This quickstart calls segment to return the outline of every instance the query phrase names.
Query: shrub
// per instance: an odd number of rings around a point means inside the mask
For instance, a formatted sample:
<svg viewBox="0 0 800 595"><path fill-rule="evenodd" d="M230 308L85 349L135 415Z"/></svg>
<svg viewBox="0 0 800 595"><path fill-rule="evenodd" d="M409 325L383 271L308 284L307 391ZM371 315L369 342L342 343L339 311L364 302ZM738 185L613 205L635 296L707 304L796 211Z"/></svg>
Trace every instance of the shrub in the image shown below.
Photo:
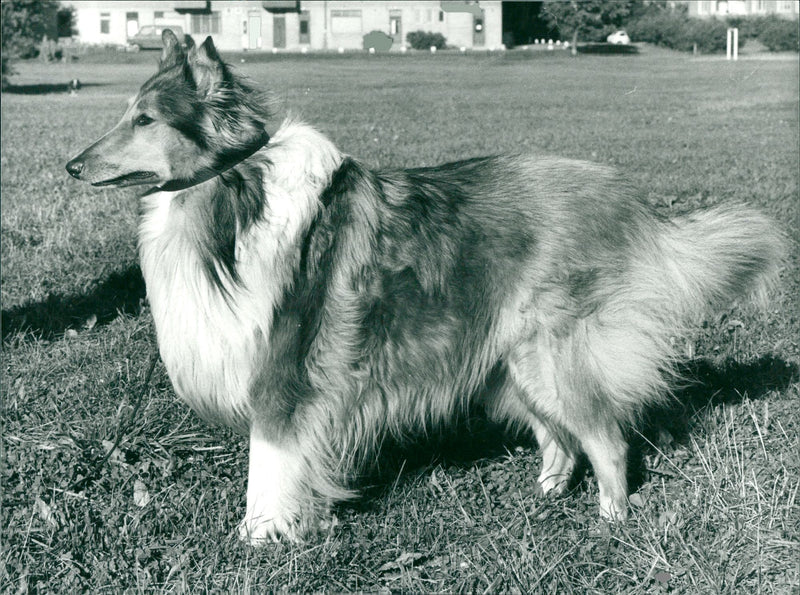
<svg viewBox="0 0 800 595"><path fill-rule="evenodd" d="M715 19L690 19L683 35L683 43L681 47L675 48L687 51L692 50L695 43L699 52L704 53L712 53L725 51L727 43L727 31L728 27L725 22Z"/></svg>
<svg viewBox="0 0 800 595"><path fill-rule="evenodd" d="M800 51L800 32L796 21L787 20L776 17L771 17L764 20L762 26L757 34L757 39L771 51Z"/></svg>
<svg viewBox="0 0 800 595"><path fill-rule="evenodd" d="M726 38L728 25L724 22L714 19L692 19L680 13L663 12L645 15L630 23L627 30L632 40L647 42L682 51L692 51L695 45L700 52L709 53L723 51L726 46Z"/></svg>
<svg viewBox="0 0 800 595"><path fill-rule="evenodd" d="M677 40L685 18L671 14L667 12L657 12L659 13L645 15L640 18L633 21L628 24L627 31L633 41L641 41L663 46L672 47L672 40Z"/></svg>
<svg viewBox="0 0 800 595"><path fill-rule="evenodd" d="M423 50L427 50L431 47L435 47L438 49L444 49L446 46L446 40L443 34L423 31L415 31L407 33L406 38L410 46L414 49Z"/></svg>
<svg viewBox="0 0 800 595"><path fill-rule="evenodd" d="M363 38L363 47L368 50L372 48L377 51L387 51L391 49L393 42L392 37L382 31L374 30L367 34Z"/></svg>
<svg viewBox="0 0 800 595"><path fill-rule="evenodd" d="M727 21L729 27L735 27L739 29L739 39L757 39L772 51L797 51L800 34L797 22L780 18L775 15L763 16L729 17Z"/></svg>

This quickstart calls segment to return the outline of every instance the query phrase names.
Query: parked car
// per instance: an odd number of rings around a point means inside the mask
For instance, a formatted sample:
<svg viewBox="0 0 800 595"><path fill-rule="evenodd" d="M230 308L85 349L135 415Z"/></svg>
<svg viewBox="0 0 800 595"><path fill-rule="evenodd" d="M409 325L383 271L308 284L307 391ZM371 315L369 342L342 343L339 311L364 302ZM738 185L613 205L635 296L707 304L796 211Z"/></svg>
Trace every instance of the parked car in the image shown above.
<svg viewBox="0 0 800 595"><path fill-rule="evenodd" d="M625 45L630 44L630 39L627 33L623 30L619 30L607 36L607 42L611 44L620 45Z"/></svg>
<svg viewBox="0 0 800 595"><path fill-rule="evenodd" d="M183 40L183 31L181 27L169 25L170 26L142 26L134 36L128 38L128 42L134 50L141 49L162 49L163 45L161 36L164 29L170 29L176 35L179 40Z"/></svg>

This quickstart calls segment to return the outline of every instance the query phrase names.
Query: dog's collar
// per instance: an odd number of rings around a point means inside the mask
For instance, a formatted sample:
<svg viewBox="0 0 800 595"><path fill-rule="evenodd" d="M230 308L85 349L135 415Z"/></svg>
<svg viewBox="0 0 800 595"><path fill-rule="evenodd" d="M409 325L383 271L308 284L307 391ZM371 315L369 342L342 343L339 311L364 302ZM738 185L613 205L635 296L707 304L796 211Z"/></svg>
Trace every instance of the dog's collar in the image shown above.
<svg viewBox="0 0 800 595"><path fill-rule="evenodd" d="M192 178L183 180L170 180L161 185L150 190L147 194L163 191L172 192L187 189L212 179L218 176L246 160L269 143L270 135L264 130L258 141L248 148L227 155L221 163L212 167L206 167L199 170Z"/></svg>

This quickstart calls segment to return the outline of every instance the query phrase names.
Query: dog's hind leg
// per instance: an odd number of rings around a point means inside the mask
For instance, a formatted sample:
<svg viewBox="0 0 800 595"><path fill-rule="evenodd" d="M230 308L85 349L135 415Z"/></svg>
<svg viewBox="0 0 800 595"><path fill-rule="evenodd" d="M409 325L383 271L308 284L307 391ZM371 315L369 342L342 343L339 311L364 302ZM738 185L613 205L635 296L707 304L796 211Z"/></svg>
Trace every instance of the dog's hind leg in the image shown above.
<svg viewBox="0 0 800 595"><path fill-rule="evenodd" d="M581 371L577 369L569 354L559 349L554 351L554 342L547 335L542 335L516 347L508 356L509 373L521 390L527 406L533 414L529 420L542 449L543 467L539 478L543 491L563 490L574 466L575 457L570 445L575 442L585 452L596 474L600 493L600 515L611 520L624 520L627 514L627 494L626 465L627 445L619 425L610 410L602 406L602 395L596 395L590 400L580 389L585 388L589 391L588 383L581 380Z"/></svg>
<svg viewBox="0 0 800 595"><path fill-rule="evenodd" d="M600 515L608 520L617 521L624 521L627 517L627 485L626 472L627 444L618 425L614 423L605 423L601 423L596 427L585 431L579 438L581 446L593 467L599 488L599 495Z"/></svg>
<svg viewBox="0 0 800 595"><path fill-rule="evenodd" d="M576 462L576 443L569 433L542 415L545 412L535 406L536 399L526 395L534 394L545 403L556 400L555 387L547 380L548 372L545 366L537 364L526 365L528 373L522 378L518 372L515 379L507 370L501 385L496 387L487 403L487 414L496 421L508 423L512 427L528 429L533 431L542 456L542 467L537 480L541 493L558 495L565 491L574 470Z"/></svg>
<svg viewBox="0 0 800 595"><path fill-rule="evenodd" d="M563 447L556 433L552 432L543 421L532 413L528 421L532 427L542 455L542 465L540 474L537 480L544 494L551 493L557 495L563 493L566 489L575 467L576 459L573 449Z"/></svg>

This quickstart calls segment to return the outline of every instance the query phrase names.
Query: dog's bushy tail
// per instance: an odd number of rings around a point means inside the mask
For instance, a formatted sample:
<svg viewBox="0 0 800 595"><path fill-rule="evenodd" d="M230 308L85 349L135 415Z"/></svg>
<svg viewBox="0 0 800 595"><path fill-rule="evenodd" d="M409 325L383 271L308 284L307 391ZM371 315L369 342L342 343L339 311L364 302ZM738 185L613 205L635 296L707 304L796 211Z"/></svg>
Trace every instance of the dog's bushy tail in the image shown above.
<svg viewBox="0 0 800 595"><path fill-rule="evenodd" d="M658 300L657 306L673 326L682 327L715 310L741 300L755 300L764 305L769 288L776 282L785 254L785 240L774 222L756 210L740 204L732 204L709 208L678 217L662 227L650 239L655 245L646 247L642 254L633 281L643 296Z"/></svg>
<svg viewBox="0 0 800 595"><path fill-rule="evenodd" d="M726 205L699 211L667 221L646 223L632 253L626 279L617 293L596 316L588 319L585 332L574 345L575 360L582 365L569 367L567 376L574 378L583 392L593 385L598 393L604 394L617 419L633 421L645 403L659 400L684 383L677 364L685 357L680 339L703 318L733 303L751 299L764 300L770 287L776 282L785 255L785 240L774 223L756 210L740 205Z"/></svg>

